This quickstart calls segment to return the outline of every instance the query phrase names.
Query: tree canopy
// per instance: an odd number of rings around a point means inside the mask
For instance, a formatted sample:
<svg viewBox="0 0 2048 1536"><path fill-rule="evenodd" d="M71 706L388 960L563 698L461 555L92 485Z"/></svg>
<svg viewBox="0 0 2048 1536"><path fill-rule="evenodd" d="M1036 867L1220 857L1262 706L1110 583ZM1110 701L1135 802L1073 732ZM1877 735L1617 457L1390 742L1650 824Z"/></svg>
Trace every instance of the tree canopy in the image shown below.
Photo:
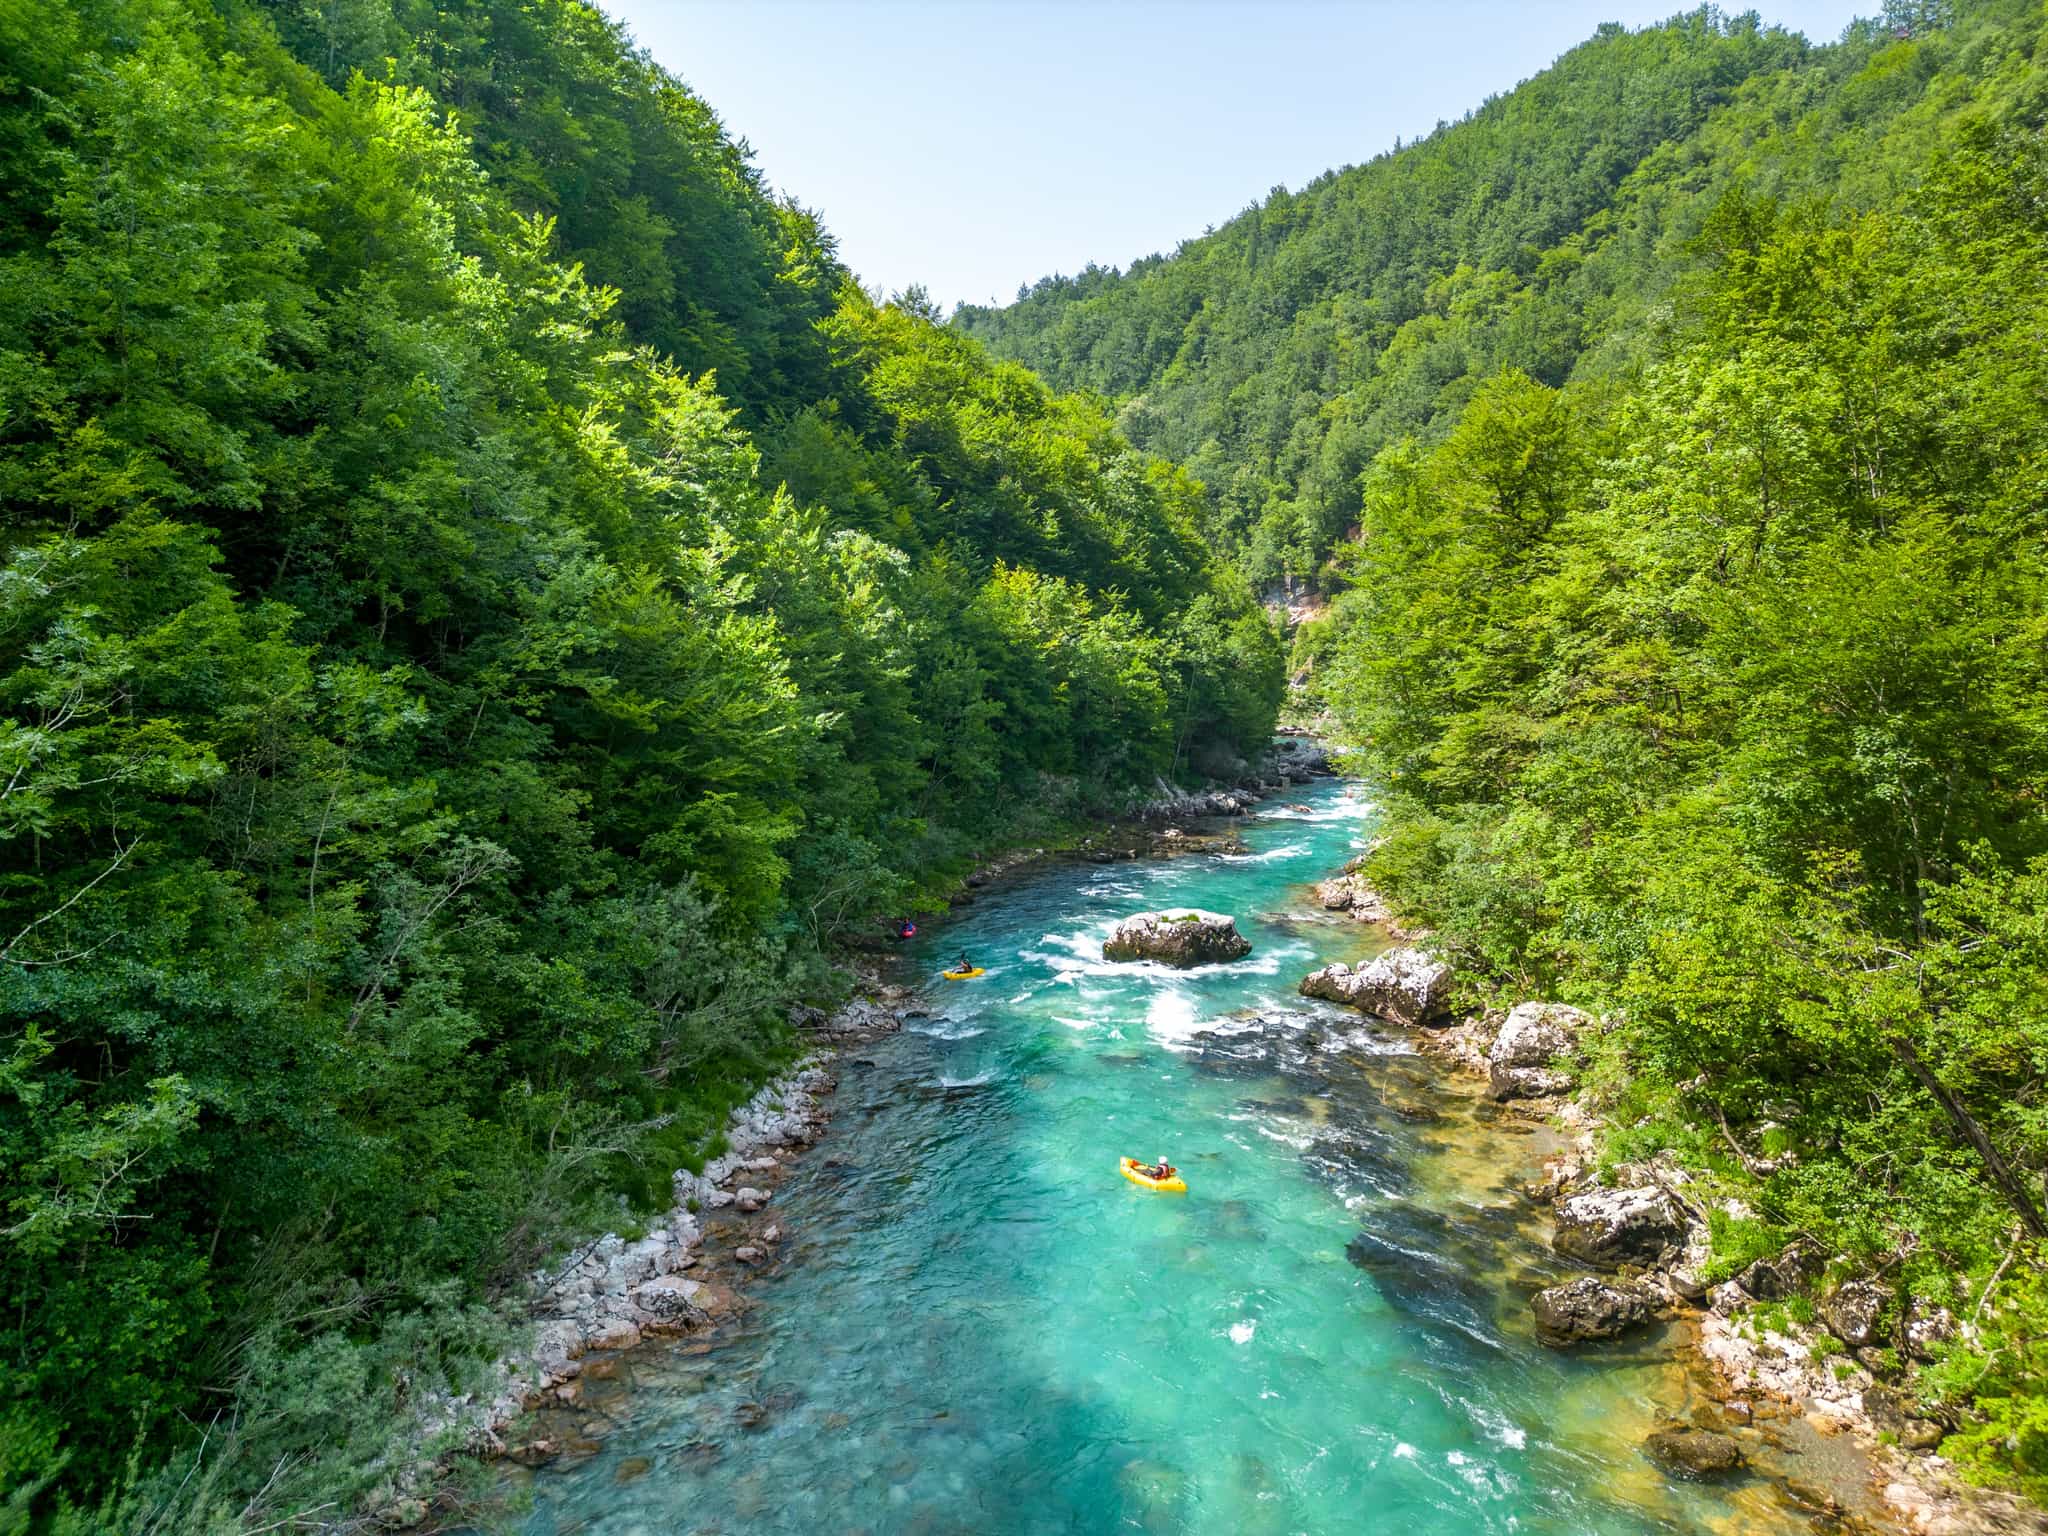
<svg viewBox="0 0 2048 1536"><path fill-rule="evenodd" d="M786 1003L827 986L823 956L976 851L1147 790L1195 738L1261 743L1280 700L1282 645L1244 583L1199 541L1201 487L1121 437L1104 410L851 283L815 218L774 198L706 105L575 0L255 5L238 0L0 0L0 1138L0 1529L56 1520L67 1530L265 1526L389 1476L398 1408L486 1355L479 1308L552 1241L652 1203L786 1047Z"/></svg>

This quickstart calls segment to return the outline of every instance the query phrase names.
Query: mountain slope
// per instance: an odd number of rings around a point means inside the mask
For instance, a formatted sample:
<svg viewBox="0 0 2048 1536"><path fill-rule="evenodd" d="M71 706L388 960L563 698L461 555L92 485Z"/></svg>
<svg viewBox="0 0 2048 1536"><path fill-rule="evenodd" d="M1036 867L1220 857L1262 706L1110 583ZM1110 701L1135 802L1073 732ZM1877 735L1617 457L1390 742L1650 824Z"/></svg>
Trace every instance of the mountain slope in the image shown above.
<svg viewBox="0 0 2048 1536"><path fill-rule="evenodd" d="M1485 377L1508 365L1555 386L1581 370L1613 371L1640 353L1638 331L1671 281L1718 190L1736 180L1788 195L1861 196L1884 175L1863 164L1871 138L1914 107L1928 78L1922 61L1872 81L1861 72L1905 23L1859 25L1841 45L1817 49L1796 36L1706 8L1634 34L1611 25L1538 76L1412 146L1274 197L1165 257L1040 282L1004 309L962 308L953 323L1057 383L1111 395L1133 439L1182 460L1211 487L1215 533L1262 580L1313 572L1357 515L1359 474L1380 449L1410 433L1437 433Z"/></svg>

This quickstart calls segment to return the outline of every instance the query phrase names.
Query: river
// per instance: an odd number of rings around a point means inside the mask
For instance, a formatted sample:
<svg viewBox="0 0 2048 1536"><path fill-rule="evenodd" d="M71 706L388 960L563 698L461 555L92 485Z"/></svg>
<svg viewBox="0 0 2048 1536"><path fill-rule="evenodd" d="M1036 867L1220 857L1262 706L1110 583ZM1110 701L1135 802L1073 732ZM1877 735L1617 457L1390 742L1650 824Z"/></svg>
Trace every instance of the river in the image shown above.
<svg viewBox="0 0 2048 1536"><path fill-rule="evenodd" d="M1305 883L1331 872L1368 837L1372 810L1355 786L1330 782L1269 804L1243 827L1250 854L1045 867L988 892L903 959L929 984L930 1014L843 1062L833 1130L776 1198L783 1262L752 1288L757 1307L725 1344L647 1344L589 1388L604 1432L595 1447L534 1477L531 1536L814 1536L818 1533L1464 1533L1786 1532L1812 1529L1764 1482L1715 1489L1673 1484L1645 1462L1637 1446L1685 1385L1685 1370L1657 1339L1578 1358L1541 1349L1526 1325L1527 1294L1558 1276L1541 1241L1540 1213L1518 1194L1544 1144L1411 1052L1399 1033L1295 996L1294 983L1314 965L1359 955L1368 930L1320 911ZM1233 913L1255 948L1242 962L1191 972L1102 962L1100 942L1117 917L1172 904ZM1142 1192L1117 1175L1121 1154L1168 1156L1185 1171L1185 1197ZM969 983L939 981L940 965L963 947L988 973Z"/></svg>

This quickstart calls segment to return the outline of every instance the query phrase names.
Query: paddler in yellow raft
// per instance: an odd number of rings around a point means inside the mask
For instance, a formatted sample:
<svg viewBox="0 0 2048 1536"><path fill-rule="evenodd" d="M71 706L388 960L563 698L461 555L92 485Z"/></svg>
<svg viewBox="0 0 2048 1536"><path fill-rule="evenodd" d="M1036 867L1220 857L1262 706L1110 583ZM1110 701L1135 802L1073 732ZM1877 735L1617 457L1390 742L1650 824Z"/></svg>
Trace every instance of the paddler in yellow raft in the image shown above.
<svg viewBox="0 0 2048 1536"><path fill-rule="evenodd" d="M1135 1184L1159 1192L1186 1192L1187 1186L1178 1175L1178 1171L1162 1153L1154 1164L1147 1165L1128 1157L1120 1158L1119 1164L1122 1175Z"/></svg>

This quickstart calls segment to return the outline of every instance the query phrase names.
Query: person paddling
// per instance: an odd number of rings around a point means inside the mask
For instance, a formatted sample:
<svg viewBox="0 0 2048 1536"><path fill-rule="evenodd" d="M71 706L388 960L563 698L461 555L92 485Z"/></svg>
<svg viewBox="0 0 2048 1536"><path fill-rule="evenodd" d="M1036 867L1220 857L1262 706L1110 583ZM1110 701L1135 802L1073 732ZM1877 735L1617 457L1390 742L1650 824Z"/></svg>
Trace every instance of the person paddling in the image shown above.
<svg viewBox="0 0 2048 1536"><path fill-rule="evenodd" d="M1145 1169L1147 1176L1159 1181L1163 1181L1173 1176L1177 1171L1162 1153L1157 1160L1156 1164Z"/></svg>

